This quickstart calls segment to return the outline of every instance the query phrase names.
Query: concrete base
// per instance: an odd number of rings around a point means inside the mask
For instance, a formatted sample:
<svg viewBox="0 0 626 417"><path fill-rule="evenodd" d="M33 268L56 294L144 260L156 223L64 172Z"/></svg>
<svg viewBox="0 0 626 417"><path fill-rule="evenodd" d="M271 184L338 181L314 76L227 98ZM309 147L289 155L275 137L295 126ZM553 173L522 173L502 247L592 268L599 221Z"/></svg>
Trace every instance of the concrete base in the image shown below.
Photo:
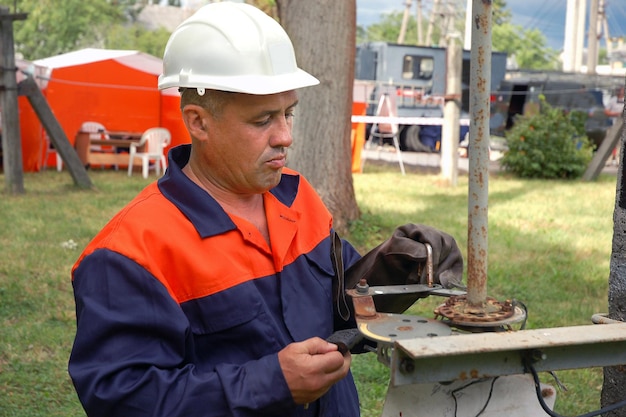
<svg viewBox="0 0 626 417"><path fill-rule="evenodd" d="M548 415L541 407L538 401L533 380L530 374L497 377L494 383L494 378L460 380L447 384L434 383L406 385L396 387L389 385L383 410L382 417L470 417L477 416L484 407L481 417L539 417ZM556 399L556 392L552 386L542 384L543 399L552 410Z"/></svg>

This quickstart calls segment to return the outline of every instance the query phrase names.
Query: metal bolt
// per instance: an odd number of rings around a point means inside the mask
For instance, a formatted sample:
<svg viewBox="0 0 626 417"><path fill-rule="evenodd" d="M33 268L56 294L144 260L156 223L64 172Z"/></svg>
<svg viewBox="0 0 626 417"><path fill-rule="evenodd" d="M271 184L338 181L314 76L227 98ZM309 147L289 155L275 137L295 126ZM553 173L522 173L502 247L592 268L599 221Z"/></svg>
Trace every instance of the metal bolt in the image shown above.
<svg viewBox="0 0 626 417"><path fill-rule="evenodd" d="M400 372L403 374L410 374L414 372L415 368L415 366L414 361L408 358L404 358L400 361L399 368Z"/></svg>
<svg viewBox="0 0 626 417"><path fill-rule="evenodd" d="M361 278L359 282L356 287L356 289L357 293L362 294L367 294L369 291L369 286L365 278Z"/></svg>

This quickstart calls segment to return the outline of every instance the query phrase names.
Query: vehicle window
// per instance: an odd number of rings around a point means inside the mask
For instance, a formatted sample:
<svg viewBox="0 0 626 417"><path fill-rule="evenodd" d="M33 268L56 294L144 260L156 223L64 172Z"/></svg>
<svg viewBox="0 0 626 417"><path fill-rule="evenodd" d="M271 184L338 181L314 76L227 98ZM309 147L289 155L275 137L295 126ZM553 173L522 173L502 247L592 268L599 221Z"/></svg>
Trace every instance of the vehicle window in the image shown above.
<svg viewBox="0 0 626 417"><path fill-rule="evenodd" d="M417 80L431 80L433 73L434 61L432 57L413 55L405 55L403 61L402 79Z"/></svg>

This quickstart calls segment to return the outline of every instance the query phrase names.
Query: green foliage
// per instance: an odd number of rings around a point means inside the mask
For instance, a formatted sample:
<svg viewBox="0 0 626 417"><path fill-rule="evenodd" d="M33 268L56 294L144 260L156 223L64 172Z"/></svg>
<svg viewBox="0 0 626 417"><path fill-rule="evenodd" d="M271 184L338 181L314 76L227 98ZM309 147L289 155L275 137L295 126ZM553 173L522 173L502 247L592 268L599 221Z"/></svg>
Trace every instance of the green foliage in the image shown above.
<svg viewBox="0 0 626 417"><path fill-rule="evenodd" d="M166 29L149 30L137 23L133 23L141 9L141 2L136 0L92 0L88 1L78 0L19 0L17 11L28 13L27 20L14 22L14 31L16 52L21 53L26 60L34 60L89 47L115 49L138 50L158 57L162 56L165 45L170 34ZM177 5L178 1L168 1L172 5ZM1 4L10 0L0 0Z"/></svg>
<svg viewBox="0 0 626 417"><path fill-rule="evenodd" d="M164 49L170 35L169 31L162 27L155 30L149 30L137 23L130 25L116 25L110 32L105 42L105 47L111 49L134 50L138 50L160 58L163 56Z"/></svg>
<svg viewBox="0 0 626 417"><path fill-rule="evenodd" d="M382 15L379 23L373 24L365 28L357 27L357 44L369 41L376 41L397 42L403 18L404 11L396 11ZM494 0L492 6L493 15L492 20L494 25L509 22L511 18L511 12L507 9L506 0ZM405 38L405 43L410 44L419 44L417 25L417 19L411 15L408 19ZM439 24L434 24L430 46L438 46L442 35L442 26ZM465 20L461 19L457 19L457 24L455 29L462 33L464 29ZM422 25L424 36L429 23L427 15L422 20ZM426 38L421 41L425 42Z"/></svg>
<svg viewBox="0 0 626 417"><path fill-rule="evenodd" d="M21 0L18 4L18 12L28 12L28 19L14 23L15 50L23 54L24 59L33 60L47 57L86 47L102 47L111 25L125 21L122 9L106 0L93 0L89 1L77 0Z"/></svg>
<svg viewBox="0 0 626 417"><path fill-rule="evenodd" d="M501 161L502 167L522 178L571 179L579 178L585 171L592 157L593 149L586 135L584 126L587 115L578 111L567 112L549 105L541 95L540 113L521 116L517 118L512 129L506 133L508 149Z"/></svg>
<svg viewBox="0 0 626 417"><path fill-rule="evenodd" d="M555 70L558 66L558 52L547 46L545 37L538 29L527 30L520 26L509 23L503 23L498 25L494 24L492 28L492 44L495 51L506 52L509 57L514 56L519 68L528 69L546 69Z"/></svg>
<svg viewBox="0 0 626 417"><path fill-rule="evenodd" d="M512 16L511 11L507 9L506 0L494 0L492 4L492 25L499 25L505 23L510 22Z"/></svg>
<svg viewBox="0 0 626 417"><path fill-rule="evenodd" d="M370 25L361 32L357 32L357 43L379 41L392 42L394 43L398 41L404 13L399 11L382 14L380 22ZM409 16L407 24L404 44L417 45L419 44L417 25L417 21L415 17ZM444 33L441 25L436 24L432 26L432 32L430 42L427 46L439 46ZM422 44L429 41L426 39L429 22L424 18L422 22L423 34ZM464 23L462 20L457 20L457 26L456 30L462 32Z"/></svg>
<svg viewBox="0 0 626 417"><path fill-rule="evenodd" d="M598 58L598 64L601 65L606 65L610 64L610 60L608 56L608 52L606 48L601 48L599 49Z"/></svg>
<svg viewBox="0 0 626 417"><path fill-rule="evenodd" d="M381 15L381 20L377 23L372 24L365 28L364 41L376 41L397 42L399 35L403 17L403 12L396 11ZM415 18L410 17L407 26L407 31L405 37L409 45L417 42L417 27Z"/></svg>

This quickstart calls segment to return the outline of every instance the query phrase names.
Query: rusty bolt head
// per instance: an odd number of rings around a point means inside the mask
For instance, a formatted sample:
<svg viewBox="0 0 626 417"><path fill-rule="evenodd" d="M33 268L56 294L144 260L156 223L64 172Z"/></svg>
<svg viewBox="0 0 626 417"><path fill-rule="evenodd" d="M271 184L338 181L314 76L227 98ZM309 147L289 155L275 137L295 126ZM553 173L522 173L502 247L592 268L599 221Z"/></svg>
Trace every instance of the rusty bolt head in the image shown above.
<svg viewBox="0 0 626 417"><path fill-rule="evenodd" d="M363 294L367 294L369 291L369 286L365 278L361 278L359 282L356 287L357 294L358 293Z"/></svg>

